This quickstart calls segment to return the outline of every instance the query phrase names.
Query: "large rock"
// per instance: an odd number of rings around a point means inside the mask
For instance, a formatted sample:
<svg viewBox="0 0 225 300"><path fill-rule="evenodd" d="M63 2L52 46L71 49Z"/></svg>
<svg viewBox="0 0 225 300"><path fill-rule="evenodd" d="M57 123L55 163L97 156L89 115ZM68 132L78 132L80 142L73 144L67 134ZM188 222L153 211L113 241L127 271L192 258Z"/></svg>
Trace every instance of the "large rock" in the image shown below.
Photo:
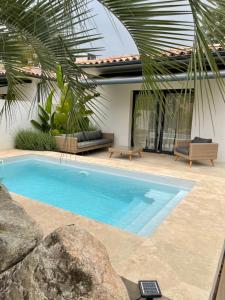
<svg viewBox="0 0 225 300"><path fill-rule="evenodd" d="M9 194L5 188L0 184L0 273L5 270L11 267L24 258L27 254L33 250L42 238L42 234L37 224L33 222L21 206L19 206L16 202L12 200Z"/></svg>
<svg viewBox="0 0 225 300"><path fill-rule="evenodd" d="M11 269L0 275L0 300L20 300L24 299L37 300L45 300L49 299L60 300L64 299L67 300L87 300L128 300L129 298L126 290L120 278L113 269L110 263L105 247L89 233L80 229L74 225L70 225L59 229L53 232L42 241L26 258Z"/></svg>

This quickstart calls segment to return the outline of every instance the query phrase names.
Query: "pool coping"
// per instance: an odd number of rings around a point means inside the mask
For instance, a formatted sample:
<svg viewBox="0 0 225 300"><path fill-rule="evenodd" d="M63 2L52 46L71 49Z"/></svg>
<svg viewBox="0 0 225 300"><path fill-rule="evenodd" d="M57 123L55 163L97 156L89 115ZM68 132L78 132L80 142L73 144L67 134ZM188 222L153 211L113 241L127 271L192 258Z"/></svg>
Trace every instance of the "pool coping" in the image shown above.
<svg viewBox="0 0 225 300"><path fill-rule="evenodd" d="M140 245L129 256L125 257L119 262L113 262L113 266L120 275L133 282L137 282L138 279L149 279L154 278L159 280L164 296L174 300L187 300L212 299L213 286L215 285L224 246L225 221L223 217L225 211L224 207L225 202L224 195L225 179L214 176L208 178L204 175L195 174L171 170L171 178L178 176L185 180L194 180L196 184L191 192L177 206L171 213L169 217L162 223L151 237L143 238L135 240L135 237L122 233L123 239L131 240ZM119 168L134 170L155 174L160 176L168 174L168 170L159 169L149 167L143 168L131 163L129 165L124 163ZM112 160L100 159L88 157L81 157L75 156L77 161L105 166L111 166L118 169L118 162ZM58 153L47 152L43 153L38 152L12 150L14 151L6 153L3 157L19 156L25 154L37 154L52 157L60 157ZM26 200L20 200L23 206L27 207ZM104 226L110 226L101 224L102 231L105 231ZM113 235L121 235L116 230ZM212 246L212 237L214 237L214 242ZM107 248L111 256L110 248ZM34 208L30 207L29 212Z"/></svg>

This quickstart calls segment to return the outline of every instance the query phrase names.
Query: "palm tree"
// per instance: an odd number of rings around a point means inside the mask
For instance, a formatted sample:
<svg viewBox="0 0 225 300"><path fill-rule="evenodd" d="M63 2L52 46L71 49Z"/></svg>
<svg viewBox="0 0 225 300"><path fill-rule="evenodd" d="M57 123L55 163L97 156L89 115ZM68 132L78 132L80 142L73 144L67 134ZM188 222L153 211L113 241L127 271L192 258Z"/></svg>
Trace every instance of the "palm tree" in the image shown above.
<svg viewBox="0 0 225 300"><path fill-rule="evenodd" d="M157 94L159 89L158 78L167 75L172 77L171 68L180 72L187 72L189 80L205 79L210 88L210 82L207 75L210 70L216 77L218 87L222 94L224 91L224 83L221 79L219 70L217 66L217 59L224 65L224 61L215 48L209 36L210 31L219 43L224 46L224 33L214 28L214 10L218 5L222 8L219 15L225 16L225 5L223 0L197 0L128 0L124 1L112 0L99 0L125 27L135 42L139 51L143 65L144 83L144 90L152 90ZM101 38L89 25L88 20L93 17L87 0L5 0L0 2L0 60L5 69L8 83L8 95L3 110L9 110L15 101L23 97L18 84L26 76L21 74L22 68L28 63L39 66L42 70L42 79L44 83L51 81L54 72L58 63L62 66L65 78L70 82L75 93L84 93L84 81L78 79L89 77L76 63L76 59L85 53L100 50L90 46L94 41ZM192 50L190 59L185 63L179 65L176 60L169 59L166 54L172 49L178 49L184 46L190 46ZM86 90L93 91L93 85L85 84ZM221 17L222 23L225 17ZM204 19L204 26L201 25ZM187 82L187 90L189 86Z"/></svg>

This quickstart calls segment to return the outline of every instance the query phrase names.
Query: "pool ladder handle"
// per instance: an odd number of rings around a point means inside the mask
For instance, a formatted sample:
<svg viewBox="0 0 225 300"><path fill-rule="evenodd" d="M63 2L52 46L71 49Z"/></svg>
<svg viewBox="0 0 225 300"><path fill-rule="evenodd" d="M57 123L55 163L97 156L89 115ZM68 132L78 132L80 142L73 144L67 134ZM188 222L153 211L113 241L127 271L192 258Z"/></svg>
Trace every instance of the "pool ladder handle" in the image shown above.
<svg viewBox="0 0 225 300"><path fill-rule="evenodd" d="M65 158L65 160L68 160L68 158L67 158L69 154L69 160L72 160L74 156L74 160L76 160L76 155L69 153L60 153L60 159L59 157L60 163L61 164Z"/></svg>
<svg viewBox="0 0 225 300"><path fill-rule="evenodd" d="M0 159L0 165L1 163L4 169L4 160Z"/></svg>

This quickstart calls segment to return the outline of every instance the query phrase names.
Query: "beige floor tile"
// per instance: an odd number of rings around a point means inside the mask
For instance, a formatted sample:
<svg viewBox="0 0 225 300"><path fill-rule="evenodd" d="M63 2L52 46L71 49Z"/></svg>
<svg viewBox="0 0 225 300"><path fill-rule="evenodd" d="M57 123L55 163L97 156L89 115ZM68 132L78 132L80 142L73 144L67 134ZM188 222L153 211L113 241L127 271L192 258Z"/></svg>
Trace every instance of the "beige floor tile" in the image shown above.
<svg viewBox="0 0 225 300"><path fill-rule="evenodd" d="M224 246L225 230L225 163L216 163L214 168L207 163L194 163L190 170L186 161L174 161L172 156L157 154L144 153L143 158L136 157L130 161L125 157L115 156L111 159L108 158L108 152L101 151L82 156L63 155L63 159L69 159L87 163L150 173L159 175L176 177L196 181L193 189L177 206L161 224L152 235L146 238L142 238L115 228L36 201L14 194L13 196L41 226L46 234L58 227L67 224L75 223L85 228L100 240L107 249L112 263L117 272L132 284L135 290L138 279L158 279L161 286L164 298L168 300L208 300L217 275L219 263ZM60 153L22 151L18 150L0 151L0 157L16 156L35 153L60 159ZM137 292L132 292L134 300Z"/></svg>

